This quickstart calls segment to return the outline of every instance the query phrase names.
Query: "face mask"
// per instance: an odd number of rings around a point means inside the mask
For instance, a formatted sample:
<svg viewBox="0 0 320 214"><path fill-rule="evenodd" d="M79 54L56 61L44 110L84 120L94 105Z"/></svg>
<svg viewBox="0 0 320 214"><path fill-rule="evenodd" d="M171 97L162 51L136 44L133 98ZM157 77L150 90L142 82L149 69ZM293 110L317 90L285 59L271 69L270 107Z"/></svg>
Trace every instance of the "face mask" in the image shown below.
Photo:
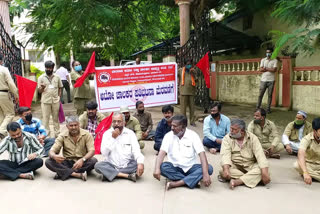
<svg viewBox="0 0 320 214"><path fill-rule="evenodd" d="M26 120L30 122L32 119L32 114L30 113L29 115L28 113L25 117Z"/></svg>
<svg viewBox="0 0 320 214"><path fill-rule="evenodd" d="M230 133L230 137L235 139L239 139L241 136L241 132L239 131L238 133L234 134Z"/></svg>
<svg viewBox="0 0 320 214"><path fill-rule="evenodd" d="M79 72L82 71L82 66L80 65L78 65L74 67L75 71Z"/></svg>
<svg viewBox="0 0 320 214"><path fill-rule="evenodd" d="M303 125L304 123L304 121L302 120L296 120L293 122L297 125Z"/></svg>
<svg viewBox="0 0 320 214"><path fill-rule="evenodd" d="M49 76L51 76L53 72L53 70L45 70L46 74Z"/></svg>
<svg viewBox="0 0 320 214"><path fill-rule="evenodd" d="M299 129L305 124L299 125L298 126L295 122L294 125L294 129Z"/></svg>
<svg viewBox="0 0 320 214"><path fill-rule="evenodd" d="M268 57L271 57L272 53L266 53L267 58Z"/></svg>
<svg viewBox="0 0 320 214"><path fill-rule="evenodd" d="M23 136L22 137L22 133L21 136L14 138L13 138L16 143L20 142Z"/></svg>
<svg viewBox="0 0 320 214"><path fill-rule="evenodd" d="M186 69L191 69L192 66L190 65L186 65Z"/></svg>
<svg viewBox="0 0 320 214"><path fill-rule="evenodd" d="M143 114L144 113L144 109L142 110L138 110L139 115L140 114Z"/></svg>
<svg viewBox="0 0 320 214"><path fill-rule="evenodd" d="M255 119L254 122L256 124L260 124L261 123L261 119Z"/></svg>
<svg viewBox="0 0 320 214"><path fill-rule="evenodd" d="M212 117L215 118L219 117L220 113L214 113L216 114L211 114Z"/></svg>

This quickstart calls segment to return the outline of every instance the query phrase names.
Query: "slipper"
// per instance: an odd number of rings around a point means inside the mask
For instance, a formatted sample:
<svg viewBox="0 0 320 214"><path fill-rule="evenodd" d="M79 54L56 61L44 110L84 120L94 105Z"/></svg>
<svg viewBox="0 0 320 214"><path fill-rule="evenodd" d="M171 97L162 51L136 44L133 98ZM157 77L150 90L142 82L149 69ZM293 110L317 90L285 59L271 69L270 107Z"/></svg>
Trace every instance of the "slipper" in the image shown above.
<svg viewBox="0 0 320 214"><path fill-rule="evenodd" d="M217 176L219 182L223 183L227 183L227 180L225 179L220 175Z"/></svg>

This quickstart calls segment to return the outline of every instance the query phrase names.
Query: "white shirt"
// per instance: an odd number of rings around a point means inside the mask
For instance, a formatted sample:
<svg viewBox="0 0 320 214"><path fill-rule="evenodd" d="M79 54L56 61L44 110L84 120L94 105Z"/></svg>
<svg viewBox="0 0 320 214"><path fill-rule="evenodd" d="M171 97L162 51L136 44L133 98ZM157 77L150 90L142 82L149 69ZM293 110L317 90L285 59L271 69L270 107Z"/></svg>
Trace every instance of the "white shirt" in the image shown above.
<svg viewBox="0 0 320 214"><path fill-rule="evenodd" d="M174 136L173 131L168 132L163 138L162 145L160 149L166 152L168 157L168 161L172 163L176 167L182 168L185 173L195 164L199 164L198 154L205 151L202 144L200 138L197 133L191 130L186 129L184 135L180 140L175 134Z"/></svg>
<svg viewBox="0 0 320 214"><path fill-rule="evenodd" d="M261 60L260 67L263 68L277 68L278 65L276 64L278 63L277 59L272 59L274 60L269 59L266 57ZM261 81L265 82L270 81L275 81L275 74L276 73L272 72L266 71L268 72L263 72L261 77Z"/></svg>
<svg viewBox="0 0 320 214"><path fill-rule="evenodd" d="M61 79L62 80L67 80L67 76L69 76L69 73L67 69L62 66L56 71L56 73Z"/></svg>
<svg viewBox="0 0 320 214"><path fill-rule="evenodd" d="M136 160L138 164L144 164L144 157L140 151L140 147L134 132L124 127L121 133L116 139L112 137L112 132L115 130L111 127L110 129L105 132L102 139L101 148L101 154L105 157L105 161L109 162L118 168L123 168L127 167L128 163L133 160Z"/></svg>

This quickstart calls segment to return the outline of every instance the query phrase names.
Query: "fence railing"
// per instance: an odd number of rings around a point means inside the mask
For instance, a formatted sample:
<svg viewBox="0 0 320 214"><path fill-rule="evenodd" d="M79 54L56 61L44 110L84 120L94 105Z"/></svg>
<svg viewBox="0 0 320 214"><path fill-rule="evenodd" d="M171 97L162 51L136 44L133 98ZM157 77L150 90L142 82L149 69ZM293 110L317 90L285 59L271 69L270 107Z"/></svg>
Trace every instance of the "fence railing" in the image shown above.
<svg viewBox="0 0 320 214"><path fill-rule="evenodd" d="M305 67L294 67L293 70L294 74L293 79L293 81L300 82L320 81L320 66L307 66Z"/></svg>
<svg viewBox="0 0 320 214"><path fill-rule="evenodd" d="M252 59L248 59L234 60L230 60L218 61L217 63L219 73L220 72L235 72L254 71L259 71L261 58L256 58Z"/></svg>

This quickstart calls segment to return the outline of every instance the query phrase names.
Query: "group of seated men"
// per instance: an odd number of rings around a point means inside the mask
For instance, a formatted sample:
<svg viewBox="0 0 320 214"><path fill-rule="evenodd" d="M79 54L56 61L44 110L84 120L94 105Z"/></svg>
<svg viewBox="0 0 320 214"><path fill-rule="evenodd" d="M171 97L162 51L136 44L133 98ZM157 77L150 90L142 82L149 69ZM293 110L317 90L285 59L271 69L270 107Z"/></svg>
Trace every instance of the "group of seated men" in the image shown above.
<svg viewBox="0 0 320 214"><path fill-rule="evenodd" d="M39 119L33 118L29 108L23 107L19 108L20 119L16 122L8 123L7 130L9 135L0 142L0 154L7 150L9 154L9 160L0 160L0 176L14 180L18 178L34 179L34 171L44 165L41 157L49 155L49 158L44 162L47 168L56 173L54 178L64 180L73 177L86 181L88 173L93 169L102 176L102 180L112 181L117 177L129 179L135 182L144 173L144 158L136 131L139 123L142 140L155 138L154 150L159 151L156 161L153 176L159 180L161 175L169 179L166 190L182 186L193 188L197 186L201 180L205 186L209 186L211 182L210 176L213 172L213 168L207 161L204 146L209 148L210 153L221 152L221 168L218 178L221 182L228 182L231 190L240 185L245 185L252 188L261 183L266 184L270 183L269 167L267 158L280 158L279 152L285 147L288 153L293 154L298 153L298 160L294 167L303 176L305 183L311 184L313 179L320 181L320 118L313 119L312 125L306 121L307 115L304 111L299 111L294 122L289 123L282 137L283 145L281 144L275 124L266 118L266 112L262 109L257 109L254 114L254 120L249 123L248 130L244 121L240 119L230 119L221 113L221 103L213 103L210 115L204 119L204 138L202 144L198 133L187 128L188 122L184 115L173 115L174 111L173 107L169 105L162 108L164 117L160 122L155 132L146 120L152 123L151 114L144 111L144 104L139 101L136 106L137 110L136 117L131 117L127 107L121 107L119 112L114 113L112 117L112 126L102 135L101 152L104 160L99 163L94 156L95 152L94 141L95 135L94 131L105 116L97 111L97 104L93 102L87 102L87 111L80 116L80 121L77 116L71 116L67 118L66 123L67 130L59 135L56 139L47 138L46 133ZM167 161L163 162L166 155Z"/></svg>

